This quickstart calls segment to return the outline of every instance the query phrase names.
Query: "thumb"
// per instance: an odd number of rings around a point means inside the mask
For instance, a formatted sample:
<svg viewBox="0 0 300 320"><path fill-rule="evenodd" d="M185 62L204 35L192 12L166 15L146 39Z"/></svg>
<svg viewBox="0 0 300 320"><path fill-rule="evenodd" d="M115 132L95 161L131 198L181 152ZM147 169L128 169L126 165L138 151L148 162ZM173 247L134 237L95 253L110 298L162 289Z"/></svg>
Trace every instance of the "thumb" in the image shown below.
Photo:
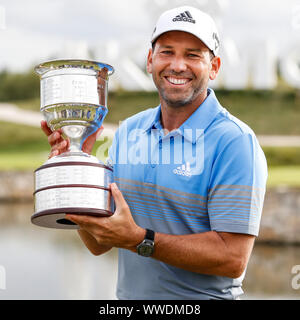
<svg viewBox="0 0 300 320"><path fill-rule="evenodd" d="M102 133L104 129L104 128L102 125L96 132L96 140L98 140L98 139Z"/></svg>
<svg viewBox="0 0 300 320"><path fill-rule="evenodd" d="M82 149L85 152L89 154L91 154L92 150L96 140L103 130L104 129L102 125L101 127L96 130L98 131L96 131L87 138L83 144Z"/></svg>
<svg viewBox="0 0 300 320"><path fill-rule="evenodd" d="M116 183L111 183L110 186L112 194L113 197L116 205L116 209L123 209L128 207L127 203L118 187Z"/></svg>

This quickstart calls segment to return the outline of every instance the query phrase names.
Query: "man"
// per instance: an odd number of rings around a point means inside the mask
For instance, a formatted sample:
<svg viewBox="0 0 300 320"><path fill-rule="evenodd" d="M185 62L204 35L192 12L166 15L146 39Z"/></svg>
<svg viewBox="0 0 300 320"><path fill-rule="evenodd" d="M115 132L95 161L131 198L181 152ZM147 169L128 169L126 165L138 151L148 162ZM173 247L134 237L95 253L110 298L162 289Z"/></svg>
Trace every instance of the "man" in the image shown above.
<svg viewBox="0 0 300 320"><path fill-rule="evenodd" d="M209 16L195 8L184 6L167 11L161 15L152 36L152 49L148 50L147 71L151 73L159 94L161 104L156 108L146 110L124 121L115 136L109 155L108 163L113 166L115 183L111 184L111 191L117 207L113 217L101 218L73 215L66 217L80 226L79 235L93 254L101 254L115 247L119 248L119 267L117 297L121 299L237 299L242 293L241 284L259 226L267 175L267 169L264 155L251 129L226 111L218 102L213 91L208 88L208 81L216 78L220 67L220 59L218 55L219 39L215 24ZM69 144L61 138L60 132L52 133L43 121L42 126L52 146L52 156L64 151ZM95 140L95 134L84 143L85 151L90 152Z"/></svg>

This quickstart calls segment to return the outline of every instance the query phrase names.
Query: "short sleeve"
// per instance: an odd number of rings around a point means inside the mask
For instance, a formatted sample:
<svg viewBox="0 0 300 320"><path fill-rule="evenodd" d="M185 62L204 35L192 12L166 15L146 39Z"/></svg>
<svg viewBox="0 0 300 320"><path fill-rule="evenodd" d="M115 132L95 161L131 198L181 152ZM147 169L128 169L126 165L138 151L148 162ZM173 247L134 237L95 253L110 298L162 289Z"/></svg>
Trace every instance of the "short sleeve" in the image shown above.
<svg viewBox="0 0 300 320"><path fill-rule="evenodd" d="M267 174L267 163L263 152L254 134L244 133L228 142L219 153L213 165L211 179L208 192L208 213L212 230L223 232L245 233L257 236L259 232L259 228L266 186Z"/></svg>

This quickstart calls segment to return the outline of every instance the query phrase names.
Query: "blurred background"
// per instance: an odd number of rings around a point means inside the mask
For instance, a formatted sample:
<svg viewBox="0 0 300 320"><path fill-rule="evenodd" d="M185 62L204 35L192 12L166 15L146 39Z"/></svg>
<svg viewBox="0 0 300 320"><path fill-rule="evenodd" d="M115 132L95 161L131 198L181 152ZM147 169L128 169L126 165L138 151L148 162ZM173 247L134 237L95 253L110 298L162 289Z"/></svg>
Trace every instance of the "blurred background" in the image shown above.
<svg viewBox="0 0 300 320"><path fill-rule="evenodd" d="M0 4L0 299L115 299L115 290L117 270L117 254L116 249L100 257L93 257L82 244L75 231L40 228L31 224L30 219L33 212L33 171L47 160L49 149L47 140L39 128L41 117L39 110L39 79L32 70L35 65L46 60L64 58L94 59L114 65L115 71L109 82L109 112L104 122L105 129L93 152L103 161L115 130L121 120L141 110L158 105L159 101L150 77L145 70L147 52L150 46L150 38L157 18L164 10L185 4L197 7L211 14L217 23L220 32L222 68L217 80L211 83L222 105L252 128L258 137L266 155L269 168L268 184L260 231L248 267L244 283L245 299L300 299L300 293L300 178L300 0L294 0L250 0L201 0L197 1L139 0L87 0L83 1L69 0L27 0L2 0Z"/></svg>

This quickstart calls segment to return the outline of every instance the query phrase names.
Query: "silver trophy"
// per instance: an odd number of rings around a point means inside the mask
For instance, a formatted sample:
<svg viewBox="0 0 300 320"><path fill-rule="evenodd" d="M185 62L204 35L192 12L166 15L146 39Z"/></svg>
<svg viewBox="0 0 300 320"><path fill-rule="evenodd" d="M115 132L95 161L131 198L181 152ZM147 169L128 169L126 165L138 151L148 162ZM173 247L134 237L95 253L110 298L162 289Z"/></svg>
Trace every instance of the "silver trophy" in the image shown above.
<svg viewBox="0 0 300 320"><path fill-rule="evenodd" d="M34 203L35 211L31 218L32 223L41 226L62 229L75 229L79 226L64 218L66 213L99 216L109 216L113 214L114 204L108 187L112 180L112 169L100 162L96 157L84 153L81 148L86 138L92 134L100 127L107 112L108 77L115 71L112 66L98 62L82 60L57 60L43 63L35 67L35 71L41 78L41 111L49 127L53 130L62 129L63 133L70 141L70 147L68 151L50 159L35 171L35 180Z"/></svg>

